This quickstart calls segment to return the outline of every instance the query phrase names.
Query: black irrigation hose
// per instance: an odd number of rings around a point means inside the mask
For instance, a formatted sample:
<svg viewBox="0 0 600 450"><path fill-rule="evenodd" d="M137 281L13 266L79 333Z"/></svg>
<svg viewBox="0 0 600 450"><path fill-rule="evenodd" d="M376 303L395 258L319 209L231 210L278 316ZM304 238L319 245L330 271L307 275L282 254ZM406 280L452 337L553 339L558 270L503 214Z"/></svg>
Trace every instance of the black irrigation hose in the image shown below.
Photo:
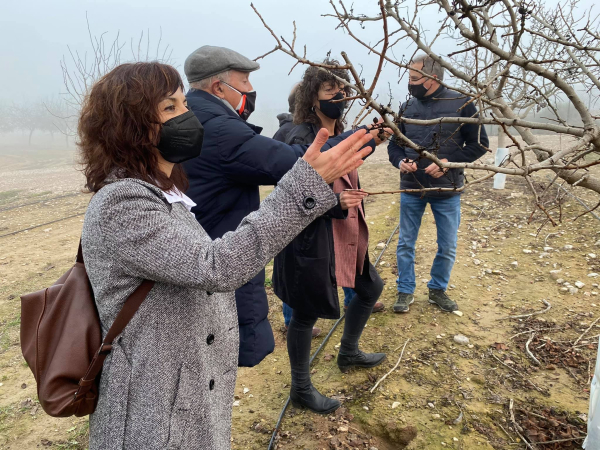
<svg viewBox="0 0 600 450"><path fill-rule="evenodd" d="M42 226L48 225L65 220L85 215L85 211L81 213L65 217L49 222L43 224L37 225L24 229L19 230L12 232L0 235L0 239L1 238L14 235L31 230L37 228L44 227Z"/></svg>
<svg viewBox="0 0 600 450"><path fill-rule="evenodd" d="M346 317L344 313L334 324L328 333L325 337L323 341L314 353L311 358L309 362L309 366L311 365L319 353L326 344L333 333L344 318ZM275 438L278 432L285 413L290 403L290 398L289 395L280 414L271 438L268 448L268 450L272 450L273 446L275 442ZM389 237L384 247L379 255L376 260L374 266L377 267L380 260L383 254L387 248L393 237L399 229L400 223L398 224Z"/></svg>
<svg viewBox="0 0 600 450"><path fill-rule="evenodd" d="M17 205L3 208L0 208L0 212L6 211L36 204L43 203L58 199L76 196L82 195L82 193L71 193L73 194L68 194L64 195L36 201Z"/></svg>

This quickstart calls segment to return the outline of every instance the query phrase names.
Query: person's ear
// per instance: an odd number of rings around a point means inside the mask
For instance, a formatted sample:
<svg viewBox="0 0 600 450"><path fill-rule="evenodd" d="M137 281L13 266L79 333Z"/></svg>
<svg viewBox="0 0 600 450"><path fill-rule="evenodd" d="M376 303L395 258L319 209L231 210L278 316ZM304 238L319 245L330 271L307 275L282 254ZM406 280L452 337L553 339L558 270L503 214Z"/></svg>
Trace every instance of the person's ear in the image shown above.
<svg viewBox="0 0 600 450"><path fill-rule="evenodd" d="M216 96L222 99L225 98L224 90L222 85L220 81L219 80L215 80L212 85L211 88L211 92Z"/></svg>
<svg viewBox="0 0 600 450"><path fill-rule="evenodd" d="M313 107L318 107L320 104L319 98L319 94L317 93L314 98L313 103Z"/></svg>

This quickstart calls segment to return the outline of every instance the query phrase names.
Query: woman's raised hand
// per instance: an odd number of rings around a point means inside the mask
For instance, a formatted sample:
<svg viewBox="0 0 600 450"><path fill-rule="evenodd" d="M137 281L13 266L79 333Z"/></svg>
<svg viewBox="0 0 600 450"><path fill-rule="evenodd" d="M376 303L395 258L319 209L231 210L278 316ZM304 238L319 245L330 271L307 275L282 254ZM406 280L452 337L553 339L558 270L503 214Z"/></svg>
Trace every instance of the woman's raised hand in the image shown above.
<svg viewBox="0 0 600 450"><path fill-rule="evenodd" d="M359 130L338 144L327 151L321 152L321 147L325 144L329 137L329 133L326 128L322 128L317 135L315 139L304 155L303 159L310 164L321 177L329 184L362 165L363 159L373 150L369 147L363 148L373 137L364 129Z"/></svg>

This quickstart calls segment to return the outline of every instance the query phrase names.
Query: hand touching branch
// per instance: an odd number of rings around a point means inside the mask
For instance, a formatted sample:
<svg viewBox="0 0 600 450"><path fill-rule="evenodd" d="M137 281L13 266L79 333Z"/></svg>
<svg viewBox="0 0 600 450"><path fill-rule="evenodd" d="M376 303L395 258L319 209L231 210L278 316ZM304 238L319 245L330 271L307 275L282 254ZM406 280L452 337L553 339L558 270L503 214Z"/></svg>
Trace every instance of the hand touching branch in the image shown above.
<svg viewBox="0 0 600 450"><path fill-rule="evenodd" d="M321 152L321 148L329 138L329 133L327 129L321 128L315 139L304 155L303 159L311 165L328 184L343 176L363 164L363 159L371 153L372 149L368 147L363 148L373 137L363 129L359 130L335 146L325 152Z"/></svg>
<svg viewBox="0 0 600 450"><path fill-rule="evenodd" d="M449 169L445 168L441 168L441 167L434 163L432 163L425 169L425 173L428 175L432 176L434 178L439 178L446 174ZM448 160L446 159L441 159L440 161L447 164Z"/></svg>
<svg viewBox="0 0 600 450"><path fill-rule="evenodd" d="M346 190L340 193L340 203L342 210L347 210L359 206L364 198L369 195L361 189L358 190Z"/></svg>

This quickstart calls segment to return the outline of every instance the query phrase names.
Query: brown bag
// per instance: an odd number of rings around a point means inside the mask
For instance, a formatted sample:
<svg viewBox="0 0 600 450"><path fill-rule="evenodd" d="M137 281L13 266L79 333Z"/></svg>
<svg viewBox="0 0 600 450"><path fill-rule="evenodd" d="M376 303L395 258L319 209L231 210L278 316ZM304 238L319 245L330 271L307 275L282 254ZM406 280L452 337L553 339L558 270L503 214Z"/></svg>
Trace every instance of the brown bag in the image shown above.
<svg viewBox="0 0 600 450"><path fill-rule="evenodd" d="M46 289L21 296L21 324L20 333L22 353L35 377L40 404L46 413L54 417L84 416L94 412L98 398L98 380L106 355L111 351L113 339L121 333L154 285L154 281L144 280L125 303L103 341L100 321L91 287L84 265L80 241L76 262L55 284Z"/></svg>

